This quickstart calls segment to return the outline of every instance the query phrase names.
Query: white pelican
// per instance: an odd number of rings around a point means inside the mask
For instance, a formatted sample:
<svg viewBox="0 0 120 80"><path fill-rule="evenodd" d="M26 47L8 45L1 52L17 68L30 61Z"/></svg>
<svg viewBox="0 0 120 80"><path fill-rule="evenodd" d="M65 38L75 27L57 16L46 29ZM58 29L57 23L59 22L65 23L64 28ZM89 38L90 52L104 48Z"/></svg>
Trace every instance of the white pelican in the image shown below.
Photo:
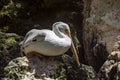
<svg viewBox="0 0 120 80"><path fill-rule="evenodd" d="M31 54L34 52L37 54L43 55L46 56L57 56L65 53L70 47L70 45L73 53L73 57L74 56L77 62L77 65L80 66L80 64L77 53L72 40L69 27L66 23L62 22L57 22L53 24L52 29L52 30L43 29L41 30L33 29L29 31L26 35L24 39L21 43L22 46L21 47L25 53L26 55Z"/></svg>

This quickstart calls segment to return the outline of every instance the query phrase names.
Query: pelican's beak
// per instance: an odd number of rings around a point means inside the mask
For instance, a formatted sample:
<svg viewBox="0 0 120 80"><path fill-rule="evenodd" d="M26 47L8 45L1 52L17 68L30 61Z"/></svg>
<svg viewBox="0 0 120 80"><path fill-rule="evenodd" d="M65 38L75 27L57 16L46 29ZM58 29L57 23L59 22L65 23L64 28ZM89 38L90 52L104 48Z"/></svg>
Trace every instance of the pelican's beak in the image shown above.
<svg viewBox="0 0 120 80"><path fill-rule="evenodd" d="M78 67L80 66L80 62L78 57L77 52L74 45L73 40L71 44L71 49L74 57L77 63ZM71 39L72 41L72 38L69 30L67 28L65 31L69 38L70 36Z"/></svg>

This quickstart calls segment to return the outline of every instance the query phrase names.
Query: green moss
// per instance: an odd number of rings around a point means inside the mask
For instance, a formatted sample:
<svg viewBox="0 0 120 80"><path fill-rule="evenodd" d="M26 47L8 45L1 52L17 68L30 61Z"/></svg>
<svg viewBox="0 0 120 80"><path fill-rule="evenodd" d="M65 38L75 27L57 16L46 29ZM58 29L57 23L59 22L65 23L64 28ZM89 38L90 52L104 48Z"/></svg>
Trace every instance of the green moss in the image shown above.
<svg viewBox="0 0 120 80"><path fill-rule="evenodd" d="M25 78L26 73L28 70L28 66L27 65L23 65L21 62L22 59L23 63L26 63L26 60L23 60L26 58L18 58L13 60L8 64L8 66L4 68L5 70L5 78L3 79L16 80L20 80L24 78Z"/></svg>
<svg viewBox="0 0 120 80"><path fill-rule="evenodd" d="M4 33L0 32L0 58L4 58L2 57L9 53L9 50L14 49L12 50L16 49L16 45L17 47L19 43L18 41L22 38L21 37L13 33Z"/></svg>
<svg viewBox="0 0 120 80"><path fill-rule="evenodd" d="M66 70L64 68L60 68L62 69L59 69L59 77L58 77L54 80L64 80L66 77ZM58 74L57 73L57 75L58 75Z"/></svg>
<svg viewBox="0 0 120 80"><path fill-rule="evenodd" d="M0 31L5 32L9 31L10 28L14 29L15 28L11 28L15 26L18 19L19 13L22 8L22 3L15 1L10 0L9 2L6 2L6 4L2 6L1 10L0 11L0 20L1 24L0 27Z"/></svg>
<svg viewBox="0 0 120 80"><path fill-rule="evenodd" d="M21 55L17 53L21 51L19 51L20 49L19 48L19 44L18 46L20 39L21 41L21 37L13 33L4 33L0 32L0 66L1 64L0 69L0 78L2 76L3 78L4 74L3 75L4 71L4 67L8 64L9 61L17 56L19 56ZM10 79L5 79L8 80Z"/></svg>
<svg viewBox="0 0 120 80"><path fill-rule="evenodd" d="M17 17L18 12L19 10L17 9L21 8L21 4L19 3L15 3L11 1L8 5L4 5L1 11L0 12L0 17L2 17L6 15L7 16L12 19L12 18Z"/></svg>
<svg viewBox="0 0 120 80"><path fill-rule="evenodd" d="M7 32L9 28L9 26L4 26L4 27L0 29L1 32Z"/></svg>
<svg viewBox="0 0 120 80"><path fill-rule="evenodd" d="M11 33L4 33L0 32L0 47L7 48L8 48L12 46L14 46L18 44L17 39L18 41L21 37L15 34Z"/></svg>
<svg viewBox="0 0 120 80"><path fill-rule="evenodd" d="M56 71L55 80L64 80L66 77L66 71L64 67L64 64L63 63L59 63L58 66L59 67Z"/></svg>
<svg viewBox="0 0 120 80"><path fill-rule="evenodd" d="M5 41L7 46L12 46L16 44L17 43L14 38L10 38Z"/></svg>

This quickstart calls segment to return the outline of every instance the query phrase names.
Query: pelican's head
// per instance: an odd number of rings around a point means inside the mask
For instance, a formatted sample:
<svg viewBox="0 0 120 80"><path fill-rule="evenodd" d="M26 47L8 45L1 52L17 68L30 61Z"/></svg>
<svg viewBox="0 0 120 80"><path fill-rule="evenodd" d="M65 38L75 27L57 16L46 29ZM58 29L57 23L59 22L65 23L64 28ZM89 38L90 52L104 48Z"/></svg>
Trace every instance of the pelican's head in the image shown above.
<svg viewBox="0 0 120 80"><path fill-rule="evenodd" d="M70 37L70 30L69 25L63 22L58 22L54 23L52 27L54 32L56 32L54 33L60 37L63 37L64 35L64 34L68 36L69 35Z"/></svg>
<svg viewBox="0 0 120 80"><path fill-rule="evenodd" d="M78 57L77 52L75 48L74 43L73 43L70 31L69 25L63 22L57 22L53 24L53 30L57 36L61 37L61 38L66 36L63 35L66 35L70 38L72 42L71 45L71 49L73 53L73 55L75 58L78 66L80 66L80 63Z"/></svg>

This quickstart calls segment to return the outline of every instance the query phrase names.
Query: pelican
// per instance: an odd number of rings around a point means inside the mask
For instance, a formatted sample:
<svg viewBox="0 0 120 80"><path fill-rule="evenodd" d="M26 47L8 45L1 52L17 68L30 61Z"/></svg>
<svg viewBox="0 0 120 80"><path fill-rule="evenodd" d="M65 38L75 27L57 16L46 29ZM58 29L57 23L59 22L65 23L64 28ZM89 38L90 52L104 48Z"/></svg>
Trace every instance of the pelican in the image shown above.
<svg viewBox="0 0 120 80"><path fill-rule="evenodd" d="M52 25L52 30L44 29L41 30L35 29L30 30L26 35L24 39L21 43L21 46L23 50L26 55L31 54L34 52L37 54L43 55L46 56L56 56L64 54L67 50L71 47L73 54L73 55L76 60L78 66L80 66L80 64L77 53L72 40L70 32L70 28L69 28L68 24L67 24L63 22L57 22Z"/></svg>

